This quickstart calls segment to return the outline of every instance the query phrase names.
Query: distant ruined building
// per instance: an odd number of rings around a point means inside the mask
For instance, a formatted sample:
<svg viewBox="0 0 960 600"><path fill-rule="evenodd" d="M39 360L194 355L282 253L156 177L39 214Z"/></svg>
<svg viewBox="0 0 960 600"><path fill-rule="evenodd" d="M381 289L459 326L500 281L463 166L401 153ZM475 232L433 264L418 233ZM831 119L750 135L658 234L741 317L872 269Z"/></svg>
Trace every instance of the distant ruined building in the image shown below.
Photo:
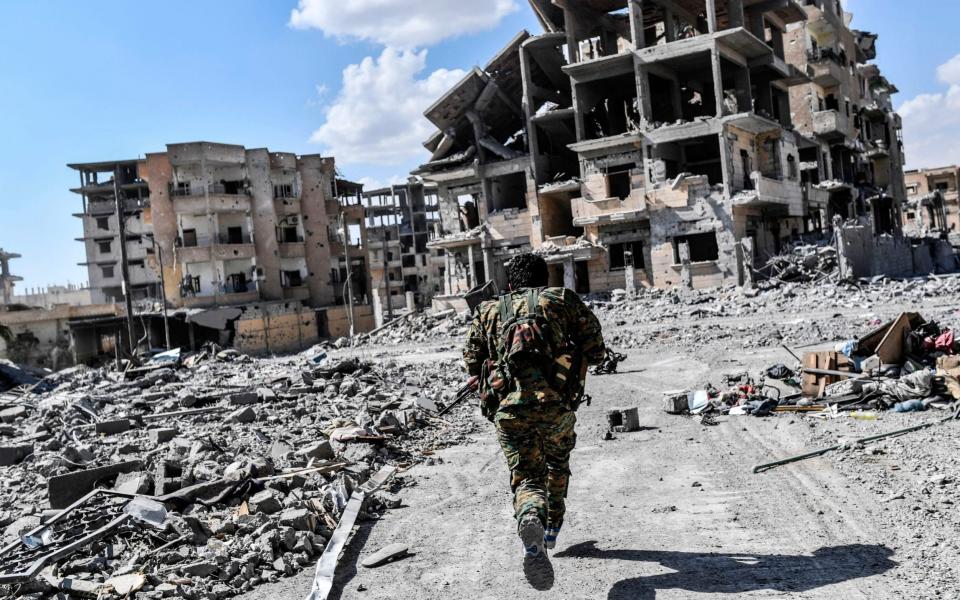
<svg viewBox="0 0 960 600"><path fill-rule="evenodd" d="M645 286L705 287L749 282L756 266L803 240L835 239L850 275L904 274L948 268L925 260L941 250L929 247L918 253L900 230L905 193L901 123L889 99L896 90L869 61L876 57L876 35L852 30L838 0L530 0L545 32L537 36L522 31L484 67L475 69L424 113L438 129L424 144L433 156L414 173L438 187L441 237L429 245L445 251L444 294L437 302L455 304L465 291L490 279L504 284L504 264L517 252L540 251L551 265L551 283L590 293Z"/></svg>

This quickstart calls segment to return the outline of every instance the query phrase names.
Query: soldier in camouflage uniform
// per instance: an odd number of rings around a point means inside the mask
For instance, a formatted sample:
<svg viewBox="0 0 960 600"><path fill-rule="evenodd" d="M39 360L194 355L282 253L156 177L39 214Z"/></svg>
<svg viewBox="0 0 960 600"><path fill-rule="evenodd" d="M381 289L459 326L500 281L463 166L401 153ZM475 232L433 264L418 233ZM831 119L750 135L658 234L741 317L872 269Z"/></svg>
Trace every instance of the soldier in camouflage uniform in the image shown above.
<svg viewBox="0 0 960 600"><path fill-rule="evenodd" d="M515 514L525 549L525 570L533 583L532 571L550 569L544 548L552 548L563 522L569 478L569 456L575 444L576 403L580 398L570 398L569 393L559 391L554 365L525 364L513 370L506 390L496 406L487 406L484 413L495 425L511 474ZM549 328L545 333L554 348L567 347L583 361L582 369L571 376L578 378L581 392L587 365L597 365L604 359L605 349L600 323L575 292L562 288L547 288L548 270L545 261L539 256L527 254L515 258L508 264L508 277L511 294L506 298L515 314L528 314L530 297L536 298ZM498 300L480 304L470 329L463 358L473 382L486 375L484 365L500 361L498 345L504 313ZM531 289L539 290L535 297L530 294Z"/></svg>

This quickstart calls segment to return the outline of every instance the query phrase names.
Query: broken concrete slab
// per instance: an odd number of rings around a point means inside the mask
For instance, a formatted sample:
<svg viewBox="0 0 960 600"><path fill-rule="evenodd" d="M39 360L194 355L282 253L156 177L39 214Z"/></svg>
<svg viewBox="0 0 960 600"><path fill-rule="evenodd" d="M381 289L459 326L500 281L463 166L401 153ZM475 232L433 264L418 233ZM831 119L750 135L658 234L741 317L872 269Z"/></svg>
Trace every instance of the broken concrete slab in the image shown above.
<svg viewBox="0 0 960 600"><path fill-rule="evenodd" d="M0 466L8 466L18 464L24 460L28 456L32 455L34 451L34 445L31 443L9 446L0 446Z"/></svg>
<svg viewBox="0 0 960 600"><path fill-rule="evenodd" d="M226 420L229 423L251 423L257 420L257 414L255 410L249 406L235 411L229 415Z"/></svg>
<svg viewBox="0 0 960 600"><path fill-rule="evenodd" d="M159 428L157 429L150 429L147 433L150 440L157 444L169 442L175 438L179 432L177 428Z"/></svg>
<svg viewBox="0 0 960 600"><path fill-rule="evenodd" d="M95 424L95 431L99 434L105 434L107 435L123 433L131 428L131 424L129 419L116 419L118 420L102 421Z"/></svg>
<svg viewBox="0 0 960 600"><path fill-rule="evenodd" d="M323 460L333 459L336 455L329 441L327 440L323 440L308 445L298 450L297 453L308 457Z"/></svg>
<svg viewBox="0 0 960 600"><path fill-rule="evenodd" d="M48 481L48 497L51 508L59 509L66 508L94 489L98 483L115 478L118 474L136 471L142 468L142 464L139 460L135 460L98 467L52 477Z"/></svg>
<svg viewBox="0 0 960 600"><path fill-rule="evenodd" d="M258 403L259 396L257 392L247 391L239 392L229 395L229 400L230 404L236 406L246 406Z"/></svg>
<svg viewBox="0 0 960 600"><path fill-rule="evenodd" d="M259 513L270 514L274 514L282 510L282 505L276 494L273 490L268 489L257 493L251 497L247 502L250 512L254 514Z"/></svg>
<svg viewBox="0 0 960 600"><path fill-rule="evenodd" d="M27 409L23 406L15 406L6 409L0 410L0 419L5 423L14 423L17 419L26 417L28 413Z"/></svg>
<svg viewBox="0 0 960 600"><path fill-rule="evenodd" d="M153 483L152 478L148 473L140 471L119 474L114 485L113 490L121 493L135 495L144 495L151 494L153 490Z"/></svg>

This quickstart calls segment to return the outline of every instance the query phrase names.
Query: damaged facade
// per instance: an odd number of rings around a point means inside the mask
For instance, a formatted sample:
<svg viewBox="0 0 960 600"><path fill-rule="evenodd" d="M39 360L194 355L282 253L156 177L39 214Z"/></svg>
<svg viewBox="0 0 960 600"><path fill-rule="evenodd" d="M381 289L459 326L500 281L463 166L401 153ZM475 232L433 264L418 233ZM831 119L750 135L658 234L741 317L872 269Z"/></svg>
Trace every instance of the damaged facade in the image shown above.
<svg viewBox="0 0 960 600"><path fill-rule="evenodd" d="M13 275L10 270L9 261L21 257L21 255L5 251L0 247L0 300L4 306L13 302L14 294L14 287L17 282L22 281L21 277Z"/></svg>
<svg viewBox="0 0 960 600"><path fill-rule="evenodd" d="M367 220L366 227L369 244L369 263L374 302L381 307L379 325L385 319L392 319L397 310L429 307L435 295L441 295L447 260L443 250L428 247L429 243L437 237L440 225L437 189L413 179L406 184L365 192L363 202Z"/></svg>
<svg viewBox="0 0 960 600"><path fill-rule="evenodd" d="M159 275L147 267L147 256L154 253L154 246L148 239L153 230L149 220L149 192L146 182L139 176L137 160L125 160L109 162L69 164L80 176L80 186L71 190L82 197L82 212L73 214L82 220L83 236L77 240L84 244L86 261L80 265L87 267L93 304L124 301L122 268L126 265L131 296L135 302L161 298Z"/></svg>
<svg viewBox="0 0 960 600"><path fill-rule="evenodd" d="M543 253L551 265L551 281L585 293L652 285L704 287L749 281L758 265L804 239L829 238L836 224L864 229L871 259L885 256L873 250L874 238L887 235L909 254L910 243L902 241L900 207L905 198L900 122L889 100L895 90L868 61L875 57L875 35L851 30L837 1L666 0L530 0L546 32L540 35L520 34L483 68L474 70L424 113L438 130L425 144L433 156L414 173L439 186L442 237L430 244L447 252L445 295L455 297L490 278L503 285L503 265L514 253L531 250Z"/></svg>
<svg viewBox="0 0 960 600"><path fill-rule="evenodd" d="M960 182L960 168L954 166L906 171L907 204L903 216L904 229L921 235L932 234L938 235L945 233L955 240L960 239L960 195L958 195L958 182Z"/></svg>
<svg viewBox="0 0 960 600"><path fill-rule="evenodd" d="M135 308L141 322L134 332L152 347L162 346L165 338L162 307L167 306L172 345L193 348L206 341L233 345L247 352L276 352L302 349L323 338L365 331L373 327L364 211L360 186L337 177L334 159L204 142L168 145L166 152L149 154L141 161L72 165L82 173L85 234L92 287L108 300L119 301L121 272L115 265L119 234L115 213L109 214L119 192L126 215L127 262L133 297L148 300ZM97 173L112 172L112 180L99 184Z"/></svg>

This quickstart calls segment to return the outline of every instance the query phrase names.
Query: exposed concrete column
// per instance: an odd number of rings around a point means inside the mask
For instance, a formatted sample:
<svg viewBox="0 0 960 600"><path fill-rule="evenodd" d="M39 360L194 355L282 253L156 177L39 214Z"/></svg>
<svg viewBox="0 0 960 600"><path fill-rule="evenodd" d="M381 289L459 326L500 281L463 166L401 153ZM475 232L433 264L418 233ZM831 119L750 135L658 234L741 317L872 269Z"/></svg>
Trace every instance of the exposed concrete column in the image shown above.
<svg viewBox="0 0 960 600"><path fill-rule="evenodd" d="M725 197L730 198L733 193L732 181L735 176L735 172L733 168L731 153L725 130L721 130L719 137L719 143L723 181L722 183Z"/></svg>
<svg viewBox="0 0 960 600"><path fill-rule="evenodd" d="M716 106L716 115L721 118L724 114L723 107L724 94L722 74L720 54L718 44L715 40L711 52L711 62Z"/></svg>
<svg viewBox="0 0 960 600"><path fill-rule="evenodd" d="M406 308L408 312L415 312L417 307L416 308L415 294L411 291L407 291L405 295L406 304Z"/></svg>
<svg viewBox="0 0 960 600"><path fill-rule="evenodd" d="M628 6L631 29L631 34L634 49L641 49L645 47L642 10L643 0L628 0Z"/></svg>
<svg viewBox="0 0 960 600"><path fill-rule="evenodd" d="M679 251L681 266L681 284L684 289L693 289L693 284L691 268L690 248L688 242L682 242L679 247Z"/></svg>
<svg viewBox="0 0 960 600"><path fill-rule="evenodd" d="M624 251L625 267L625 289L630 296L634 296L636 292L635 277L635 264L633 254L631 251Z"/></svg>
<svg viewBox="0 0 960 600"><path fill-rule="evenodd" d="M447 250L444 255L445 260L444 283L444 295L448 296L452 295L452 281L453 271L455 267L455 262L452 258L450 250Z"/></svg>
<svg viewBox="0 0 960 600"><path fill-rule="evenodd" d="M484 280L480 283L485 283L488 281L495 280L493 269L493 262L492 249L488 248L483 248L482 254L484 271Z"/></svg>
<svg viewBox="0 0 960 600"><path fill-rule="evenodd" d="M742 254L742 268L743 286L749 290L753 287L754 248L752 238L746 237L741 240L740 247Z"/></svg>
<svg viewBox="0 0 960 600"><path fill-rule="evenodd" d="M728 0L728 16L731 28L742 27L744 22L743 4L742 0Z"/></svg>
<svg viewBox="0 0 960 600"><path fill-rule="evenodd" d="M718 28L716 0L706 0L706 8L709 32L712 34L717 32Z"/></svg>
<svg viewBox="0 0 960 600"><path fill-rule="evenodd" d="M677 40L677 29L673 11L668 7L664 6L663 9L664 18L665 36L666 42L669 43Z"/></svg>
<svg viewBox="0 0 960 600"><path fill-rule="evenodd" d="M576 290L575 264L573 258L571 257L564 260L563 267L564 272L563 275L564 281L563 286L570 290Z"/></svg>
<svg viewBox="0 0 960 600"><path fill-rule="evenodd" d="M477 280L477 276L475 262L474 246L471 243L467 248L468 265L469 273L468 288L472 288L478 285Z"/></svg>
<svg viewBox="0 0 960 600"><path fill-rule="evenodd" d="M638 99L638 109L641 122L644 126L649 122L652 116L652 111L651 94L649 85L648 72L646 67L635 58L637 78L636 79Z"/></svg>
<svg viewBox="0 0 960 600"><path fill-rule="evenodd" d="M383 309L381 302L380 293L380 289L372 289L371 294L372 305L375 322L375 328L379 328L384 324Z"/></svg>
<svg viewBox="0 0 960 600"><path fill-rule="evenodd" d="M531 77L530 54L526 46L520 45L519 54L521 68L522 90L523 96L522 100L528 144L529 153L535 182L539 182L539 159L540 153L537 127L531 120L538 108L534 105L534 99L531 87Z"/></svg>

